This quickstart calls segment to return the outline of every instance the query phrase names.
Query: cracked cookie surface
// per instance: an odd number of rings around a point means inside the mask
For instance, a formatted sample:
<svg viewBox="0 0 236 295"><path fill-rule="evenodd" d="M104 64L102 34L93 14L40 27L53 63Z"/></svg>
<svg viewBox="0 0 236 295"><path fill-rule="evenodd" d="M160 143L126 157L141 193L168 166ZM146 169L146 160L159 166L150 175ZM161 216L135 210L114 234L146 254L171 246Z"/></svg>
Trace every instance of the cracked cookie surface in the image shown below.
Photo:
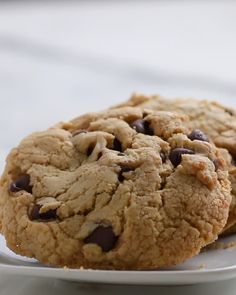
<svg viewBox="0 0 236 295"><path fill-rule="evenodd" d="M134 94L130 100L118 106L132 106L150 109L152 110L167 111L183 113L189 116L188 126L193 129L197 128L205 132L218 147L226 148L230 152L233 157L236 157L236 114L235 109L224 106L217 102L213 101L192 99L193 98L179 99L181 98L173 99L168 99L161 96L147 96L140 94Z"/></svg>
<svg viewBox="0 0 236 295"><path fill-rule="evenodd" d="M228 174L225 170L226 163L219 150L207 140L186 126L187 116L166 112L153 112L149 114L137 107L122 107L104 112L84 115L67 123L62 123L46 131L32 134L22 141L18 147L12 150L7 159L6 167L1 179L0 212L0 228L10 248L19 254L35 258L44 263L57 266L80 267L98 269L153 269L178 264L199 253L200 249L217 238L226 223L231 199Z"/></svg>
<svg viewBox="0 0 236 295"><path fill-rule="evenodd" d="M232 200L229 217L225 230L228 229L236 223L236 170L235 166L236 152L236 113L234 109L222 105L214 101L200 100L188 98L184 99L168 99L161 96L148 96L140 94L134 94L130 100L117 107L128 106L139 107L143 109L176 112L188 115L190 120L185 122L188 128L202 130L208 136L210 140L214 142L217 147L227 149L222 151L228 166L229 176L232 187L231 195L232 193ZM236 225L226 232L236 232Z"/></svg>

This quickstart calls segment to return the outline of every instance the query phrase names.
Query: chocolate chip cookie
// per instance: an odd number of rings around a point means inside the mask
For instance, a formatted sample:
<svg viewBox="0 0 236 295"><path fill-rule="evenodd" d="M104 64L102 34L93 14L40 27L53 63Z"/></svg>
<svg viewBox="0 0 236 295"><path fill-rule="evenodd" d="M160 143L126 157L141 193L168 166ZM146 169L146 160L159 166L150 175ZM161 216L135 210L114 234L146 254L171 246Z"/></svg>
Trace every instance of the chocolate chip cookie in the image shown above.
<svg viewBox="0 0 236 295"><path fill-rule="evenodd" d="M0 210L0 227L9 247L18 254L36 258L43 263L56 266L79 267L98 269L155 269L180 263L199 253L200 249L215 240L226 224L231 200L228 173L225 169L226 163L218 148L209 142L205 134L187 127L187 117L169 112L154 111L150 114L138 107L123 107L102 112L84 115L67 123L62 123L43 132L37 132L27 137L9 154L4 172L1 179Z"/></svg>
<svg viewBox="0 0 236 295"><path fill-rule="evenodd" d="M232 200L229 217L225 230L226 230L236 223L236 170L235 166L236 152L236 113L234 109L222 105L213 101L191 99L172 99L174 100L167 99L161 96L147 96L140 94L134 94L130 100L117 107L128 106L139 107L143 109L169 111L185 114L189 116L190 120L186 122L188 128L202 130L209 138L212 141L219 147L226 149L225 151L222 150L228 163L228 169L232 187ZM236 232L232 228L229 232ZM201 134L197 134L198 138L202 136Z"/></svg>

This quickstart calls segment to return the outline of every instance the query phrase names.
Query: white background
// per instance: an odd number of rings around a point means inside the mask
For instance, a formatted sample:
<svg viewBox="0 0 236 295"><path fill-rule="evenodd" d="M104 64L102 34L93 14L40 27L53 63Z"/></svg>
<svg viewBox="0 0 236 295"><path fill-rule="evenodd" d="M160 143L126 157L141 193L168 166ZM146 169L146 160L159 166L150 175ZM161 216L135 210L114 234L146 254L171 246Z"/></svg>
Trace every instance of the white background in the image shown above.
<svg viewBox="0 0 236 295"><path fill-rule="evenodd" d="M104 108L128 98L132 92L158 93L172 97L181 96L216 99L230 105L235 105L236 89L236 1L97 1L52 1L34 2L6 1L0 3L0 169L3 168L5 158L10 148L16 145L22 137L35 130L41 130L61 120L66 120L85 112ZM209 294L229 294L233 294L236 284L232 280L231 283L219 283L215 285L177 288L175 292L198 294L203 292ZM26 294L35 283L38 289L40 280L29 280L21 294ZM10 278L4 277L0 283L0 294L8 294L9 290L1 288ZM82 294L93 294L89 287ZM164 290L172 295L174 288ZM55 282L46 282L50 286Z"/></svg>
<svg viewBox="0 0 236 295"><path fill-rule="evenodd" d="M230 103L236 96L236 16L236 1L98 1L69 1L35 2L7 1L0 4L0 130L1 134L0 153L0 170L3 165L3 160L10 147L16 145L22 137L35 130L40 130L62 119L66 120L88 110L96 110L125 99L134 91L149 93L159 93L170 96L191 96L216 99Z"/></svg>

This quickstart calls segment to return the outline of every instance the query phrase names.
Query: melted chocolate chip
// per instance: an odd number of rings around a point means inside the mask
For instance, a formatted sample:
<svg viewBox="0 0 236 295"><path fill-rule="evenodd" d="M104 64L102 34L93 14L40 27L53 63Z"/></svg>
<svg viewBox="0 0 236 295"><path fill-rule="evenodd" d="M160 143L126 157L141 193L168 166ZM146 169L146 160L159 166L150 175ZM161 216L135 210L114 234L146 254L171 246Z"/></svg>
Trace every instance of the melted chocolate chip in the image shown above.
<svg viewBox="0 0 236 295"><path fill-rule="evenodd" d="M170 160L172 164L176 167L181 163L183 153L184 154L194 154L194 151L184 148L176 148L172 150L171 151L169 157Z"/></svg>
<svg viewBox="0 0 236 295"><path fill-rule="evenodd" d="M209 142L209 140L206 134L204 134L201 130L195 129L197 130L193 130L191 133L191 134L188 135L188 138L193 141L193 140L197 140Z"/></svg>
<svg viewBox="0 0 236 295"><path fill-rule="evenodd" d="M30 184L30 176L27 174L20 176L17 180L11 183L9 189L12 192L17 192L23 190L27 191L28 193L32 193L32 186Z"/></svg>
<svg viewBox="0 0 236 295"><path fill-rule="evenodd" d="M120 141L116 138L115 138L113 142L113 149L117 151L122 152L122 145Z"/></svg>
<svg viewBox="0 0 236 295"><path fill-rule="evenodd" d="M46 212L42 213L40 213L40 208L41 210L42 206L43 205L35 204L30 213L30 216L29 216L31 220L40 220L38 219L45 220L51 220L56 218L57 217L56 213L56 209L51 209Z"/></svg>
<svg viewBox="0 0 236 295"><path fill-rule="evenodd" d="M83 241L87 244L91 243L96 244L102 248L103 252L107 252L113 249L117 240L118 237L115 235L111 226L100 225Z"/></svg>
<svg viewBox="0 0 236 295"><path fill-rule="evenodd" d="M118 176L118 180L121 182L123 182L125 178L124 179L123 173L133 171L135 170L132 168L126 167L122 167L120 171Z"/></svg>
<svg viewBox="0 0 236 295"><path fill-rule="evenodd" d="M72 135L74 137L82 133L88 133L88 131L86 130L77 130L73 132Z"/></svg>
<svg viewBox="0 0 236 295"><path fill-rule="evenodd" d="M150 129L149 124L150 126L149 122L146 121L142 119L139 119L135 121L130 124L130 127L134 129L138 133L146 134L149 135L153 135L153 131Z"/></svg>

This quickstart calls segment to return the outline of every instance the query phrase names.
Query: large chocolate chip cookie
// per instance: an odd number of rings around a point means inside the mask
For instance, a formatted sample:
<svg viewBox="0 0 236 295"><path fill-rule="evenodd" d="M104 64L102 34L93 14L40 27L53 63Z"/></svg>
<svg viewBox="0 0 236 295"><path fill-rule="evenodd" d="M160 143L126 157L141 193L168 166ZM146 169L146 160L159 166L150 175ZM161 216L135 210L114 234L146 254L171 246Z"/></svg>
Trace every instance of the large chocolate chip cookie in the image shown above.
<svg viewBox="0 0 236 295"><path fill-rule="evenodd" d="M22 141L17 148L13 149L7 159L6 167L1 179L0 210L0 228L10 248L19 254L35 258L44 263L57 266L80 267L98 269L154 269L179 263L199 253L200 249L217 238L227 221L231 199L228 173L225 169L225 162L219 150L209 142L205 134L187 127L187 117L167 112L153 112L149 114L140 108L132 107L123 107L105 112L85 115L67 123L62 123L46 131L32 134Z"/></svg>

